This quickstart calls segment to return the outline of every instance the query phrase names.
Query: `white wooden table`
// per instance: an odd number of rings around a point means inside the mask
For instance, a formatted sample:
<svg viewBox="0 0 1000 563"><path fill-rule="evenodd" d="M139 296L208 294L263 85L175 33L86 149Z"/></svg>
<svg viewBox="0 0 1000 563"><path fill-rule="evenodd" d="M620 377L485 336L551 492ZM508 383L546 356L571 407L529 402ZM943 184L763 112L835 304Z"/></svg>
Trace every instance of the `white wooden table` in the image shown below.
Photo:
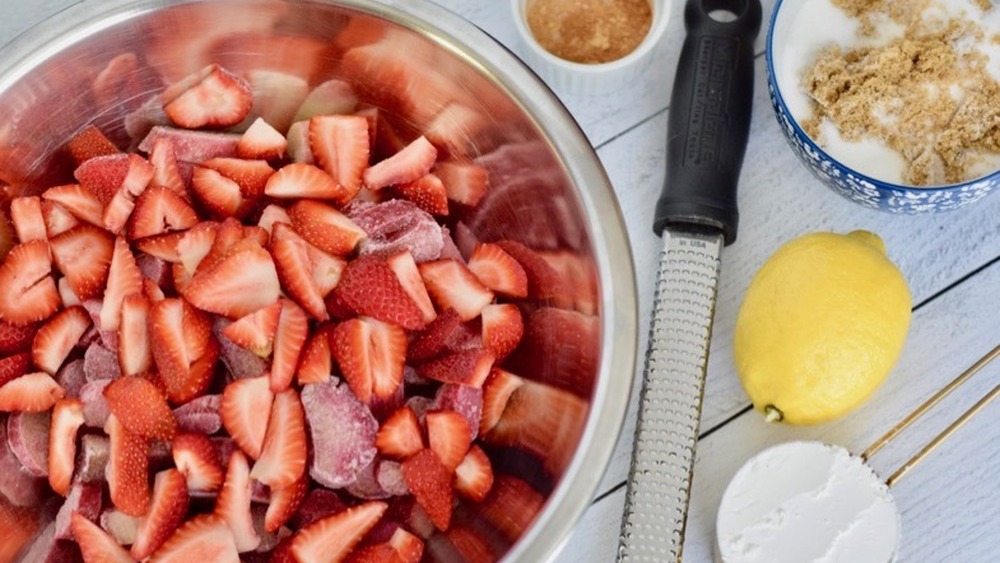
<svg viewBox="0 0 1000 563"><path fill-rule="evenodd" d="M741 223L738 242L724 250L721 280L685 553L686 561L712 561L715 513L724 488L739 466L749 457L769 445L796 439L821 439L858 452L1000 341L1000 195L994 195L966 209L938 215L900 217L861 208L820 185L796 159L781 135L767 99L763 51L766 21L757 45L755 113L740 188ZM862 408L839 422L811 428L766 425L760 415L752 411L736 377L731 353L734 319L744 292L754 272L785 240L816 230L848 231L869 229L883 236L893 260L901 267L912 289L914 312L909 338L898 366L880 391ZM904 546L899 561L956 562L1000 561L1000 403L986 409L892 491L903 517ZM652 206L663 182L666 125L672 77L683 36L682 0L673 0L670 27L647 74L609 97L584 98L558 92L595 147L614 184L627 221L638 276L643 332L648 325L659 242L651 230ZM593 501L557 560L561 562L613 561L615 551L635 419L635 395L617 449ZM875 459L875 468L884 476L999 380L1000 363L983 371ZM472 21L518 53L520 49L507 0L437 0ZM0 45L48 15L75 2L71 0L5 0L0 27ZM766 18L775 0L763 0Z"/></svg>

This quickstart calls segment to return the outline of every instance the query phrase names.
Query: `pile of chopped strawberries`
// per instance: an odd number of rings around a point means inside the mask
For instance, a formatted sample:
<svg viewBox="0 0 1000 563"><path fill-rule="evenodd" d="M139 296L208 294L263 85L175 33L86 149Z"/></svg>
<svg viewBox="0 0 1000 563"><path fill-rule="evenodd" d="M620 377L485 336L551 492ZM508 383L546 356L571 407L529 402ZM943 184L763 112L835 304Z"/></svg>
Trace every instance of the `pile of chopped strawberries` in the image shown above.
<svg viewBox="0 0 1000 563"><path fill-rule="evenodd" d="M531 524L547 493L495 467L487 452L518 450L557 477L572 454L588 403L567 389L590 390L580 366L596 364L596 325L574 310L521 308L529 300L565 300L583 274L564 256L540 253L514 241L455 240L446 224L450 211L474 208L490 189L488 170L473 160L446 156L447 146L432 135L404 141L377 109L357 106L347 83L334 80L316 87L281 131L256 115L252 88L245 79L214 64L165 89L138 117L148 122L134 152L123 152L92 125L67 143L76 181L10 200L9 217L0 217L8 250L0 268L0 413L0 548L0 561L21 553L25 561L293 561L414 562L431 559L495 560ZM555 371L546 380L516 374L527 356L548 354ZM594 357L559 363L561 341Z"/></svg>

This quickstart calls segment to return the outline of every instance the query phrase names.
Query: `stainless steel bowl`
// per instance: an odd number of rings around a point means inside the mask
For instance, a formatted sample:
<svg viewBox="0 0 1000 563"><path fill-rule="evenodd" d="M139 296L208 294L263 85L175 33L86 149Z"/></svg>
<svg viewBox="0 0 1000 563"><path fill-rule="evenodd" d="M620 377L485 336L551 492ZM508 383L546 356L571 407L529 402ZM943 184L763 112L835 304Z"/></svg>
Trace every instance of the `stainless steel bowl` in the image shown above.
<svg viewBox="0 0 1000 563"><path fill-rule="evenodd" d="M561 308L586 318L593 331L559 333L559 323L538 323L513 362L520 375L567 389L582 399L586 414L576 422L560 413L545 413L556 443L540 447L535 436L520 440L510 436L491 449L498 471L511 472L542 489L547 499L533 522L516 542L493 545L508 560L539 562L552 558L592 498L609 459L626 412L636 357L636 291L630 252L620 211L608 180L594 152L566 109L519 60L481 31L455 15L428 2L351 0L332 2L294 0L128 1L89 0L68 8L0 50L0 178L8 198L72 180L62 147L75 132L92 123L123 147L134 143L144 124L126 118L167 84L214 61L246 76L263 70L296 76L312 85L335 76L353 83L363 100L378 107L402 131L423 131L447 106L457 103L472 111L479 126L463 129L451 151L491 163L491 192L479 207L464 214L463 220L480 239L515 239L536 250L571 256L577 276L596 288L593 303L582 304L562 295L521 306L526 311ZM134 52L136 68L95 88L93 83L115 56ZM363 59L372 66L361 69L349 53L363 45L379 54ZM458 511L459 524L478 518L475 504ZM288 92L272 86L267 93L279 102Z"/></svg>

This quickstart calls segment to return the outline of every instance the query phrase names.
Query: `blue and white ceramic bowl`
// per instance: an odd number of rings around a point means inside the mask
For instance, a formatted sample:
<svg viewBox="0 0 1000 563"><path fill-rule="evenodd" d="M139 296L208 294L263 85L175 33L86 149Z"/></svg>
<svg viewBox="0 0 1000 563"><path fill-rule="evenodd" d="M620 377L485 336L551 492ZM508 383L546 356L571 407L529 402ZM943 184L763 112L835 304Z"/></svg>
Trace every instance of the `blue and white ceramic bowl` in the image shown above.
<svg viewBox="0 0 1000 563"><path fill-rule="evenodd" d="M899 214L913 214L946 211L960 208L983 198L1000 185L1000 170L983 177L958 184L924 187L909 187L876 179L855 170L834 158L811 139L793 117L786 99L782 94L782 88L793 88L797 85L781 83L780 72L776 71L783 55L789 36L789 31L795 23L798 12L806 3L802 0L777 0L772 16L766 42L767 75L770 98L781 128L794 151L813 173L831 189L849 199L868 207Z"/></svg>

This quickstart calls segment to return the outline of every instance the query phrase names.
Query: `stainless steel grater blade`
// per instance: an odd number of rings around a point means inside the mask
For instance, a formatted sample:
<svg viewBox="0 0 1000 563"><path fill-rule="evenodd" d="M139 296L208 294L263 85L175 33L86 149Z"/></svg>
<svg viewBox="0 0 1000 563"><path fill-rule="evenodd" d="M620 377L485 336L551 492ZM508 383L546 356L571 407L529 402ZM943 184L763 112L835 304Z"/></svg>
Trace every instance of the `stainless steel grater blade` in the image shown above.
<svg viewBox="0 0 1000 563"><path fill-rule="evenodd" d="M665 231L657 283L632 461L627 490L619 550L619 561L644 562L678 561L681 555L709 349L723 239L722 234L704 235Z"/></svg>

